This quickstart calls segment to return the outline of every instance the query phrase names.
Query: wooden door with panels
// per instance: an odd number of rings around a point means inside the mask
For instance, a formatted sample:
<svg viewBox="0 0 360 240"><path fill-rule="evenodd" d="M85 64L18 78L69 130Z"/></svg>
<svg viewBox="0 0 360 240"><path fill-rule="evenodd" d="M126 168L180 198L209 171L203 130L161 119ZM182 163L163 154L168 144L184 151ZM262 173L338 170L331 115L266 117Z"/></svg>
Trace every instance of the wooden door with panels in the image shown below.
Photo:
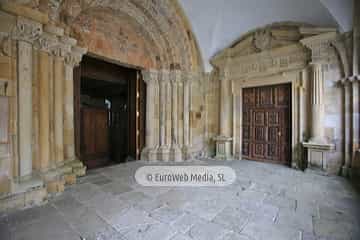
<svg viewBox="0 0 360 240"><path fill-rule="evenodd" d="M276 85L260 87L248 88L243 88L242 137L243 141L242 148L242 155L243 159L275 163L279 164L290 165L291 154L291 84Z"/></svg>

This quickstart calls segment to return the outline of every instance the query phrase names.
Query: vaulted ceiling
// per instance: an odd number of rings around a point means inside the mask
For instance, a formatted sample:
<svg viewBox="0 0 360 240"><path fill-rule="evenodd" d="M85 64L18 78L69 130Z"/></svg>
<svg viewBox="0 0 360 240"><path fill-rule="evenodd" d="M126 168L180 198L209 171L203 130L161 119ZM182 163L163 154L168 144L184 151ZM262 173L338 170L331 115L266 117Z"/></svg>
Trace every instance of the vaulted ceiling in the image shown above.
<svg viewBox="0 0 360 240"><path fill-rule="evenodd" d="M310 24L323 27L336 27L341 31L349 31L352 27L352 12L353 0L179 0L185 12L189 19L201 50L202 55L205 67L207 71L211 70L211 66L209 60L219 51L229 46L247 32L274 22L298 22Z"/></svg>

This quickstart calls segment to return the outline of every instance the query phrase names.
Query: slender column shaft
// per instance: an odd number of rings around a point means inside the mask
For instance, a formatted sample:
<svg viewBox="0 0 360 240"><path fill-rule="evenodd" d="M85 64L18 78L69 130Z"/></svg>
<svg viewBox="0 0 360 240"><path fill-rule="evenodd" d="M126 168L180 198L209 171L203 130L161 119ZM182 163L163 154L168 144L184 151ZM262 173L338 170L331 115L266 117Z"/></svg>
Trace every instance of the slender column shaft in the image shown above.
<svg viewBox="0 0 360 240"><path fill-rule="evenodd" d="M322 66L321 64L315 64L311 67L313 67L313 78L311 82L311 95L312 117L312 128L311 137L312 141L321 143L324 142L324 129L323 124L324 110L323 97L324 79L324 75L323 71Z"/></svg>
<svg viewBox="0 0 360 240"><path fill-rule="evenodd" d="M353 27L353 74L354 76L358 76L360 73L359 69L360 67L359 65L360 63L360 17L359 13L360 9L360 1L356 0L354 2Z"/></svg>
<svg viewBox="0 0 360 240"><path fill-rule="evenodd" d="M351 160L351 150L350 152L351 144L351 88L350 83L346 82L344 85L344 113L344 123L345 121L344 127L345 125L344 134L344 162L345 160L344 166L346 169L350 166Z"/></svg>
<svg viewBox="0 0 360 240"><path fill-rule="evenodd" d="M184 135L183 133L184 140L183 140L185 148L189 146L189 127L190 123L189 112L190 111L189 100L190 96L189 95L189 81L186 79L184 82L183 87L184 85L183 97L184 95L183 104L183 119L184 117L183 123Z"/></svg>
<svg viewBox="0 0 360 240"><path fill-rule="evenodd" d="M178 91L177 84L178 84L177 81L173 81L172 84L172 144L174 145L178 145L178 141L177 143L178 137L178 104L177 100L178 96L177 89Z"/></svg>
<svg viewBox="0 0 360 240"><path fill-rule="evenodd" d="M230 90L230 86L229 86L231 82L225 79L221 79L221 92L220 107L221 105L220 112L220 135L222 136L231 137L232 128L231 127L231 121L232 115L231 117L232 107L232 103L231 99L232 99Z"/></svg>
<svg viewBox="0 0 360 240"><path fill-rule="evenodd" d="M166 144L165 139L165 128L166 114L165 109L166 111L166 102L165 104L166 98L166 84L164 80L165 79L161 79L160 86L160 100L159 104L160 112L159 111L160 119L160 141L160 146L164 146Z"/></svg>
<svg viewBox="0 0 360 240"><path fill-rule="evenodd" d="M19 135L19 176L22 177L32 174L32 128L33 124L32 123L32 52L33 52L31 44L23 41L18 41L18 94L19 98L18 113L19 123L18 127Z"/></svg>
<svg viewBox="0 0 360 240"><path fill-rule="evenodd" d="M360 109L360 105L359 100L360 102L359 93L359 83L356 81L354 81L351 86L352 90L352 125L352 145L352 155L353 153L352 159L354 159L354 154L359 148L359 137L360 139L359 133L360 125L359 127L359 122L360 118L359 117Z"/></svg>
<svg viewBox="0 0 360 240"><path fill-rule="evenodd" d="M170 77L168 74L168 77L166 85L166 103L165 101L166 109L166 145L170 147L172 143L172 120L172 103L171 105L172 100L171 84L169 77Z"/></svg>
<svg viewBox="0 0 360 240"><path fill-rule="evenodd" d="M74 65L66 64L65 67L65 75L64 98L64 139L65 143L64 148L64 156L66 160L75 160L75 145L74 122L74 106L73 93L74 95L73 86L73 71Z"/></svg>
<svg viewBox="0 0 360 240"><path fill-rule="evenodd" d="M55 57L54 62L54 100L55 98L54 105L54 123L55 145L55 156L56 164L61 164L64 160L64 123L63 118L64 120L63 104L64 100L63 96L64 84L64 71L63 58Z"/></svg>
<svg viewBox="0 0 360 240"><path fill-rule="evenodd" d="M41 170L44 171L48 170L50 162L50 108L49 104L50 100L49 85L49 54L40 50L39 55L39 72L38 70L39 76L39 126L40 124L39 133L39 154Z"/></svg>
<svg viewBox="0 0 360 240"><path fill-rule="evenodd" d="M151 79L150 80L151 76L148 76L149 79L145 80L147 84L147 90L146 95L147 93L146 113L146 148L153 148L155 144L154 141L155 131L154 133L155 123L154 121L155 117L155 106L154 102L155 98L155 88L154 81L155 80Z"/></svg>

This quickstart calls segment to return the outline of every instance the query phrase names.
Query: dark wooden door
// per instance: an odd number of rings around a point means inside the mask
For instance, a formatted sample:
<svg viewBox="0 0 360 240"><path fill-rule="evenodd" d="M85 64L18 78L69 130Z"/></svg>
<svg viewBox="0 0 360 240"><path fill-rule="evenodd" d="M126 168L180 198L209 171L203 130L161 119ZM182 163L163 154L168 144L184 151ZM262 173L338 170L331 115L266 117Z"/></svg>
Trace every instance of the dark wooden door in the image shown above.
<svg viewBox="0 0 360 240"><path fill-rule="evenodd" d="M85 165L91 168L95 168L101 166L106 165L108 161L109 144L108 115L108 109L100 109L88 107L81 107L81 124L82 128L81 151L81 155L85 161Z"/></svg>
<svg viewBox="0 0 360 240"><path fill-rule="evenodd" d="M249 88L243 89L243 108L242 131L242 137L243 141L242 150L242 157L245 159L282 164L289 165L290 163L291 137L291 84L283 84L281 85L276 85L263 87Z"/></svg>

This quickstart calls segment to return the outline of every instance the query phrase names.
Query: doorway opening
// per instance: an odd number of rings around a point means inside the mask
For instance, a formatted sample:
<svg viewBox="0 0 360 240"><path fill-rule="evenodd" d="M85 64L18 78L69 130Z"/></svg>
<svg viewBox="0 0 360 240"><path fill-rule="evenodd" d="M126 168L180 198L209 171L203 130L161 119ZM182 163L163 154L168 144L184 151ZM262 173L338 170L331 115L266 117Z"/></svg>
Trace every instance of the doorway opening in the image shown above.
<svg viewBox="0 0 360 240"><path fill-rule="evenodd" d="M136 69L125 67L85 55L80 65L74 72L74 102L75 136L76 156L90 169L97 168L128 161L140 159L140 153L145 143L145 110L146 102L145 84L142 79L140 71Z"/></svg>
<svg viewBox="0 0 360 240"><path fill-rule="evenodd" d="M242 137L243 141L242 148L242 156L244 159L281 164L290 166L291 162L291 112L292 114L291 105L292 101L291 96L291 84L280 84L260 87L244 88L242 101L243 105L242 120Z"/></svg>

